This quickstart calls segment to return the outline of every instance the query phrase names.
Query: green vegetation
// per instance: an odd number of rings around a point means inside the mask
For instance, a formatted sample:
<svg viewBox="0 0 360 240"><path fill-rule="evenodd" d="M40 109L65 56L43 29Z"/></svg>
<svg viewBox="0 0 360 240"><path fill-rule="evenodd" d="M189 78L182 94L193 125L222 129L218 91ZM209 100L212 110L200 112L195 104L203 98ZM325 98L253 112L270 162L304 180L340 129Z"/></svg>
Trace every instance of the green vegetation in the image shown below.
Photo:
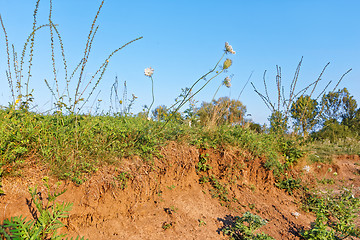
<svg viewBox="0 0 360 240"><path fill-rule="evenodd" d="M58 203L57 198L63 194L66 190L60 191L58 190L59 184L52 191L47 178L43 178L43 182L47 190L46 196L42 196L41 192L38 192L37 187L33 188L29 188L29 192L31 195L32 202L35 206L36 212L33 213L33 219L27 221L26 217L19 216L11 217L11 220L6 219L0 227L0 236L4 239L25 239L37 239L41 240L50 239L54 240L59 239L63 239L67 236L64 234L58 234L57 230L62 227L65 226L61 220L67 218L72 207L73 203ZM80 239L83 240L84 238L77 237L76 239Z"/></svg>
<svg viewBox="0 0 360 240"><path fill-rule="evenodd" d="M293 191L302 187L301 183L301 179L294 179L291 177L287 177L287 175L284 179L280 180L275 184L278 188L283 189L287 192L291 194L292 196Z"/></svg>
<svg viewBox="0 0 360 240"><path fill-rule="evenodd" d="M255 234L254 231L267 224L267 221L258 216L253 214L249 212L245 212L242 217L236 216L233 224L229 226L227 226L222 230L224 234L228 235L232 238L230 239L239 240L243 239L252 240L270 240L275 239L263 233Z"/></svg>
<svg viewBox="0 0 360 240"><path fill-rule="evenodd" d="M134 94L131 99L127 99L126 82L122 101L119 97L117 77L110 91L111 106L108 112L84 114L83 108L88 104L104 75L113 55L143 37L129 41L108 55L89 79L85 79L86 66L97 29L96 23L104 2L102 1L91 26L84 51L84 55L71 72L66 60L61 35L52 18L52 1L50 0L49 21L41 25L37 24L36 17L40 0L36 0L33 26L25 42L19 60L14 46L11 54L5 25L0 15L1 26L4 34L7 59L6 75L12 98L9 105L0 107L0 177L22 174L22 168L29 166L28 161L35 158L38 164L49 166L52 174L60 179L69 179L78 184L82 184L105 164L120 166L123 158L141 157L144 164L153 165L155 158L162 158L161 150L170 140L196 146L201 153L195 167L201 183L209 183L211 196L218 199L223 204L228 205L230 201L226 182L213 174L207 149L211 148L221 151L231 148L240 149L250 155L246 162L258 158L264 161L264 166L274 173L277 187L291 194L298 189L307 192L300 179L294 178L290 170L304 157L313 162L330 162L333 155L346 154L360 154L360 111L354 98L346 88L337 89L342 79L350 70L343 75L331 92L325 92L329 84L314 98L314 93L328 64L324 68L316 80L300 91L296 89L302 58L297 68L287 96L281 78L281 69L277 66L276 87L276 102L272 101L264 78L264 94L252 87L270 110L269 129L245 118L247 108L241 101L227 97L214 98L221 86L231 87L230 77L223 78L211 101L202 103L197 107L195 97L212 81L228 71L232 64L232 60L224 57L235 53L229 44L225 42L225 50L213 68L194 81L192 85L182 89L174 104L169 107L161 105L152 110L154 102L154 68L145 68L145 75L151 79L152 102L149 107L145 106L143 112L132 114L131 109L137 98ZM354 227L353 220L359 206L359 200L346 191L337 197L308 195L304 198L307 208L317 214L317 220L310 230L303 232L304 239L342 239L347 236L358 236L359 230ZM71 207L70 203L60 204L54 201L64 192L50 193L49 183L45 179L45 184L48 190L47 201L37 195L37 188L29 190L39 215L33 220L28 221L21 216L5 220L0 232L4 238L35 239L59 239L64 236L56 234L56 230L64 225L60 220L67 217ZM31 75L36 32L49 29L53 77L53 84L44 80L54 100L54 108L42 114L32 111L36 98L29 86ZM241 217L236 217L234 225L224 229L224 233L235 239L273 239L265 234L256 234L252 232L267 223L259 217L247 212ZM114 177L122 190L126 189L128 181L133 178L130 172L120 172ZM58 77L55 61L56 57L55 45L59 47L64 73L64 80ZM176 222L162 224L164 230L174 226ZM333 184L332 179L322 179L320 183ZM4 194L0 180L0 195ZM207 225L200 218L199 225ZM170 207L170 213L175 212L176 208ZM248 208L253 209L255 205L250 204ZM255 185L250 187L255 192ZM173 190L175 185L167 188Z"/></svg>
<svg viewBox="0 0 360 240"><path fill-rule="evenodd" d="M342 192L338 194L324 193L326 194L309 194L304 203L304 207L315 213L317 217L314 223L310 229L303 232L301 234L304 239L346 239L349 237L360 237L360 229L356 227L354 221L358 216L360 204L360 199L354 197L354 196L350 190L344 188Z"/></svg>

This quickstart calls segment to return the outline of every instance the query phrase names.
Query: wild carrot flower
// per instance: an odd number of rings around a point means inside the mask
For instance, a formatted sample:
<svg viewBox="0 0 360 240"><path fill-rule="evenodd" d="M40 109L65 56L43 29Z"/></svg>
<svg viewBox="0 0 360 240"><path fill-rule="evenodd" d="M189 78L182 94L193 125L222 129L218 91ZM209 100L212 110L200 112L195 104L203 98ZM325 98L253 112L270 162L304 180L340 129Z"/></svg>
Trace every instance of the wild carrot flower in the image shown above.
<svg viewBox="0 0 360 240"><path fill-rule="evenodd" d="M153 70L150 66L148 69L147 67L144 71L144 74L149 77L151 77L153 75L154 71L154 68Z"/></svg>
<svg viewBox="0 0 360 240"><path fill-rule="evenodd" d="M309 167L311 166L305 165L303 168L303 169L305 172L309 172L311 168Z"/></svg>
<svg viewBox="0 0 360 240"><path fill-rule="evenodd" d="M226 53L236 54L234 53L236 53L233 49L231 45L230 46L228 42L225 42L225 49Z"/></svg>
<svg viewBox="0 0 360 240"><path fill-rule="evenodd" d="M296 218L300 216L300 213L296 212L292 212L294 213L290 213Z"/></svg>
<svg viewBox="0 0 360 240"><path fill-rule="evenodd" d="M224 85L228 88L232 87L231 86L231 79L228 77L226 77L223 82Z"/></svg>
<svg viewBox="0 0 360 240"><path fill-rule="evenodd" d="M232 60L230 59L226 59L224 62L223 66L223 70L228 69L232 64Z"/></svg>

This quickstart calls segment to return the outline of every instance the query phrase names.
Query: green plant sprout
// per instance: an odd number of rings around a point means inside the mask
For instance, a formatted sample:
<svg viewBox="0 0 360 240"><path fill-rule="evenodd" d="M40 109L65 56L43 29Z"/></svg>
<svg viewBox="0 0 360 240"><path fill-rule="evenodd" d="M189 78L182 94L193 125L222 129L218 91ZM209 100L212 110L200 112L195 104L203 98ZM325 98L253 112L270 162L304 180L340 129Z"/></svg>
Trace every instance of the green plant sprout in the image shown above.
<svg viewBox="0 0 360 240"><path fill-rule="evenodd" d="M6 219L0 227L0 235L5 239L17 239L21 240L34 239L44 240L47 239L58 240L66 238L66 234L58 234L57 230L65 226L61 220L67 218L72 207L73 203L59 203L57 200L58 197L65 193L66 190L60 191L58 190L60 183L57 183L54 191L51 190L48 177L42 178L46 190L46 197L42 195L42 193L38 191L37 187L29 188L29 192L31 196L31 200L37 211L33 217L35 218L27 221L27 217L17 216L10 219ZM84 237L80 238L79 235L75 240L83 240Z"/></svg>

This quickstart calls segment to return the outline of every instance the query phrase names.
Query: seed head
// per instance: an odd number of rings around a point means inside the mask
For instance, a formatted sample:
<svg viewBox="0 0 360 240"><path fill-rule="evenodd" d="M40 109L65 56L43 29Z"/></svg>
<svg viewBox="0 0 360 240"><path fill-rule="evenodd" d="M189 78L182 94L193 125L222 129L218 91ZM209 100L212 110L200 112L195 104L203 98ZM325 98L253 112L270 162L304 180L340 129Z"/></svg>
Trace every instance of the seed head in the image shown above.
<svg viewBox="0 0 360 240"><path fill-rule="evenodd" d="M224 70L229 68L232 64L232 60L230 59L226 59L223 65L223 68Z"/></svg>

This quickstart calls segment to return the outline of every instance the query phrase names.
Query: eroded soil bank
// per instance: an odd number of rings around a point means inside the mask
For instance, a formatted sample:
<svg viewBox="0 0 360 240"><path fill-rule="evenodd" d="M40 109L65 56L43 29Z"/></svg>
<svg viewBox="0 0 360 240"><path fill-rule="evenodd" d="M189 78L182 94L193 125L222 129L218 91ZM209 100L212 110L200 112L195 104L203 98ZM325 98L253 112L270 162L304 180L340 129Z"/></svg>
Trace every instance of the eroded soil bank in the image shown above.
<svg viewBox="0 0 360 240"><path fill-rule="evenodd" d="M68 190L58 200L74 203L71 213L62 232L68 233L69 237L79 235L91 239L228 239L220 230L225 226L232 223L234 217L249 211L267 220L268 224L259 230L277 239L299 239L299 231L308 228L315 218L314 214L301 210L300 195L295 192L291 195L276 187L274 175L262 166L265 160L256 158L244 151L237 149L216 150L212 149L197 149L192 146L169 143L160 153L164 156L149 164L138 158L124 159L116 166L104 166L79 187L70 181L62 181L60 188ZM340 156L335 158L333 164L311 164L309 173L303 170L305 163L299 163L292 171L293 176L300 177L307 186L320 189L353 187L355 196L360 196L360 156ZM50 182L54 184L57 180L52 178L48 168L39 165L36 159L28 159L28 167L22 169L21 177L6 177L2 182L6 195L0 196L0 221L18 215L31 217L28 188L37 185L40 192L45 190L41 180L44 176L50 176ZM333 184L322 185L318 180L334 178ZM301 215L296 216L295 211Z"/></svg>

